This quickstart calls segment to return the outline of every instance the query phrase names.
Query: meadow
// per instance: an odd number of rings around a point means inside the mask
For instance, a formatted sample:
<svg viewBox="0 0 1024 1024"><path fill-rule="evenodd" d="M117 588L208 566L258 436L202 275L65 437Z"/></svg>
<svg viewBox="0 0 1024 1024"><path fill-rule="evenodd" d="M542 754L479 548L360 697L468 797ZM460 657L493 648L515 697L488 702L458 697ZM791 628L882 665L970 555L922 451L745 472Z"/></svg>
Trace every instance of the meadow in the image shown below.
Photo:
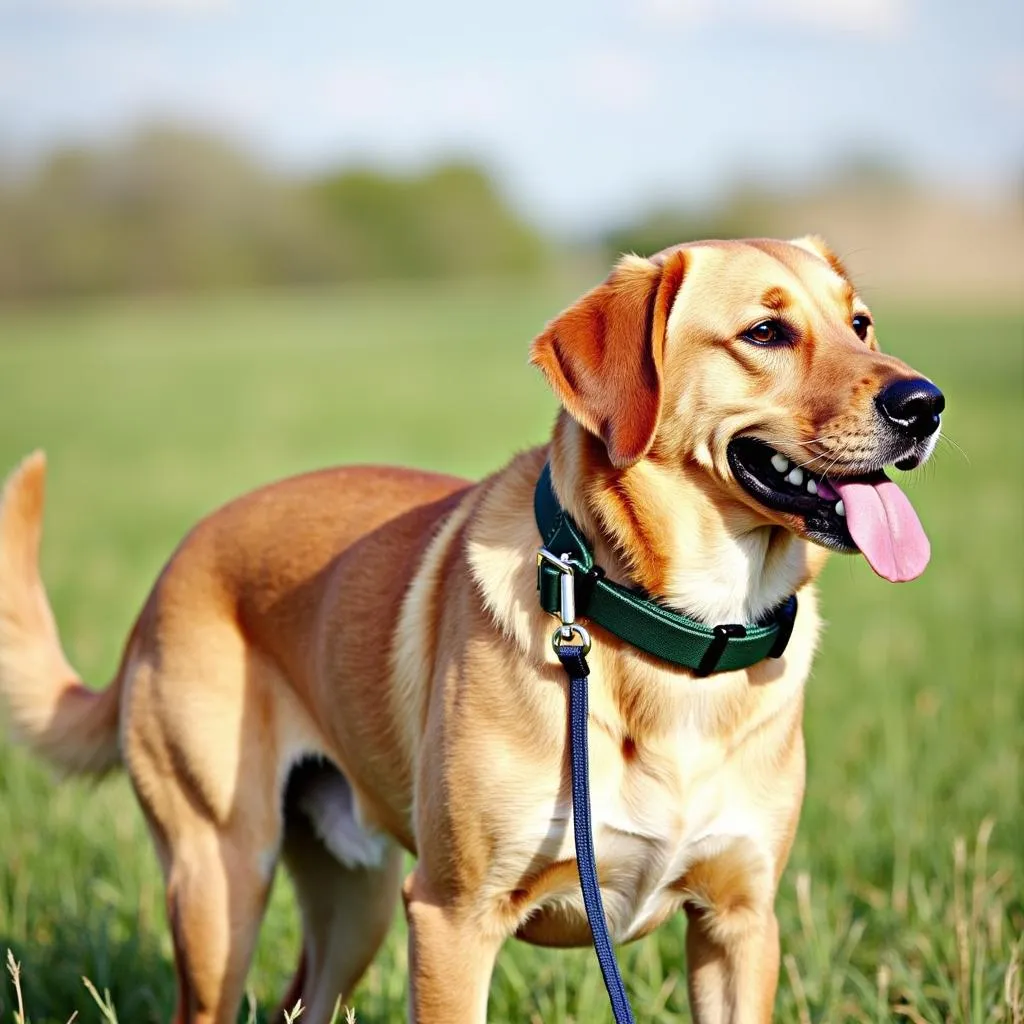
<svg viewBox="0 0 1024 1024"><path fill-rule="evenodd" d="M931 464L903 481L933 541L933 563L921 581L894 587L874 577L862 559L833 557L821 583L827 630L807 695L808 790L801 825L778 901L784 960L776 1012L779 1021L1015 1022L1024 1021L1024 793L1024 625L1024 432L1021 421L1024 342L1020 310L907 308L893 302L875 309L883 344L935 379L948 395L947 437ZM42 567L69 657L91 684L106 685L134 616L162 563L194 520L236 494L276 477L342 461L401 462L478 477L547 435L555 406L538 373L526 365L526 345L544 322L579 291L574 283L435 286L112 301L5 310L0 326L0 472L38 446L51 458ZM125 1024L169 1019L175 986L159 873L140 814L121 775L97 784L55 780L48 770L0 738L0 952L20 961L25 1017L35 1023L116 1020ZM546 952L510 942L493 975L490 1020L563 1024L611 1020L592 951ZM639 1021L687 1021L682 920L619 953ZM284 876L276 885L250 981L261 1020L283 991L298 956L298 922ZM397 919L390 939L351 1001L360 1022L382 1024L405 1019L404 925ZM0 1022L17 1020L15 989L6 975L0 981ZM91 979L106 1010L91 997L81 978Z"/></svg>

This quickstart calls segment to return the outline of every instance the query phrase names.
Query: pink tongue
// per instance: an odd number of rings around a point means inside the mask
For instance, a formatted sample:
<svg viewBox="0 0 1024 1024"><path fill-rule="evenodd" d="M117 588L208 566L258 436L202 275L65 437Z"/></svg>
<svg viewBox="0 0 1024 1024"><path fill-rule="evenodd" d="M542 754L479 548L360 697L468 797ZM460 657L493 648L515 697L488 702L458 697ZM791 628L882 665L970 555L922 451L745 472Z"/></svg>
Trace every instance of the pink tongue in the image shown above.
<svg viewBox="0 0 1024 1024"><path fill-rule="evenodd" d="M844 503L848 527L853 539L875 572L892 583L913 580L923 572L930 558L930 544L916 513L908 499L896 484L885 478L872 482L853 482L829 481Z"/></svg>

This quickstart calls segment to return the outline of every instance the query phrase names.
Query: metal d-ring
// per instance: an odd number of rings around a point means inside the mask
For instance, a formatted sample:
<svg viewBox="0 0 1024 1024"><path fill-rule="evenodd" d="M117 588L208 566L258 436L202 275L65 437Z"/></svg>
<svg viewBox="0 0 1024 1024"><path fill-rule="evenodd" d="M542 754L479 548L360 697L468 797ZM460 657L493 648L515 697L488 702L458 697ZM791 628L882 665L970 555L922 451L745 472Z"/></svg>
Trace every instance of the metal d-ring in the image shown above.
<svg viewBox="0 0 1024 1024"><path fill-rule="evenodd" d="M552 645L556 653L571 640L574 634L578 635L581 641L581 654L586 655L591 650L591 638L587 629L577 622L557 627L552 636Z"/></svg>

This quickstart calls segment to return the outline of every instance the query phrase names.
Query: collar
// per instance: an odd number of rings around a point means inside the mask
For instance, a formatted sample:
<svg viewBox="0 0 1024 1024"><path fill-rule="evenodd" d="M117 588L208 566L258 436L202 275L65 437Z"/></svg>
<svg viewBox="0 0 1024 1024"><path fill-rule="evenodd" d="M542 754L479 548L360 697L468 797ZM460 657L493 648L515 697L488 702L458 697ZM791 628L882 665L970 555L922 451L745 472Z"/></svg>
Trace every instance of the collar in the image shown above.
<svg viewBox="0 0 1024 1024"><path fill-rule="evenodd" d="M565 606L567 582L576 613L647 653L700 675L744 669L766 658L781 658L788 644L797 612L797 597L792 595L762 621L752 624L725 624L711 627L665 608L639 589L631 589L607 580L603 570L594 564L592 548L572 518L559 503L551 481L550 463L546 463L536 486L534 500L535 519L544 543L538 561L538 588L542 609L558 616Z"/></svg>

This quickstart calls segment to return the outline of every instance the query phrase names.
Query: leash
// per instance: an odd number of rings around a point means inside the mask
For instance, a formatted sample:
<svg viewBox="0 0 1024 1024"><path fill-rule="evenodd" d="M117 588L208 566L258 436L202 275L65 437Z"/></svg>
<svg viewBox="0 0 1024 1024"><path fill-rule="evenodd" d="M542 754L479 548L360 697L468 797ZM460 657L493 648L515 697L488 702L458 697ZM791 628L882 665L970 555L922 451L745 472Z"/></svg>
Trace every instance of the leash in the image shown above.
<svg viewBox="0 0 1024 1024"><path fill-rule="evenodd" d="M616 1024L636 1024L616 958L604 911L597 871L592 829L588 753L588 678L590 670L585 658L592 646L590 634L576 619L578 609L603 628L647 652L702 676L715 672L745 668L765 658L781 658L790 639L798 606L794 594L764 622L750 625L728 624L710 627L658 605L645 594L607 581L580 529L556 499L551 479L550 465L546 463L535 492L535 516L544 544L537 554L537 584L541 606L561 619L550 640L569 681L569 709L571 784L576 860L583 900L595 950Z"/></svg>
<svg viewBox="0 0 1024 1024"><path fill-rule="evenodd" d="M591 929L594 946L616 1024L636 1024L615 955L605 917L597 872L592 830L588 762L588 702L587 679L590 670L584 655L590 647L589 635L577 624L569 627L579 633L584 642L580 645L555 643L555 651L570 680L570 749L574 830L577 866L586 914ZM561 639L562 627L556 630L556 638Z"/></svg>

